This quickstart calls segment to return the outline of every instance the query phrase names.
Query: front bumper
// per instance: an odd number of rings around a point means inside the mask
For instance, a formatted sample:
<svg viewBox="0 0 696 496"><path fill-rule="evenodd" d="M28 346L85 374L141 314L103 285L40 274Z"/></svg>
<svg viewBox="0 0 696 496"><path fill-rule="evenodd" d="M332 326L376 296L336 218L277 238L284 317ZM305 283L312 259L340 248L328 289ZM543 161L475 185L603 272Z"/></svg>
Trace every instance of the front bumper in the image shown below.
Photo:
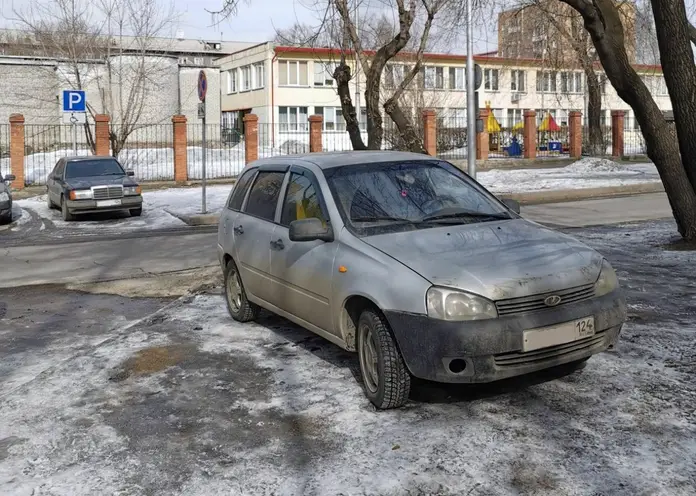
<svg viewBox="0 0 696 496"><path fill-rule="evenodd" d="M112 201L110 200L71 200L67 201L67 207L71 213L82 214L116 211L140 208L142 207L143 200L141 195L134 195L132 196L125 196L119 199L120 201L120 205L100 205L98 204L104 201Z"/></svg>
<svg viewBox="0 0 696 496"><path fill-rule="evenodd" d="M405 362L411 374L419 378L440 382L459 383L484 383L529 373L586 358L614 346L627 316L626 305L621 291L617 290L605 296L542 311L506 316L495 319L476 321L452 322L429 318L425 315L391 311L384 312L390 324ZM594 315L595 325L595 335L575 342L523 353L523 331L580 319ZM456 374L450 370L451 360L460 360L457 364L462 370Z"/></svg>

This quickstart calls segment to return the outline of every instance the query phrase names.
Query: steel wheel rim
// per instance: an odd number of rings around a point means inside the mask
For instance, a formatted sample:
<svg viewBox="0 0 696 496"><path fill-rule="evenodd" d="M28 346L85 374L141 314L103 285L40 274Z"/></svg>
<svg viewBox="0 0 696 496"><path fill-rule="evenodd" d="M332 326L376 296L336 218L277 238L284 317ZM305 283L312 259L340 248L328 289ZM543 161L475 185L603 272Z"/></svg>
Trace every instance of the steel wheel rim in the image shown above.
<svg viewBox="0 0 696 496"><path fill-rule="evenodd" d="M363 324L360 330L361 342L360 357L360 361L363 379L368 390L373 393L377 392L379 383L378 360L378 356L372 330L369 325Z"/></svg>
<svg viewBox="0 0 696 496"><path fill-rule="evenodd" d="M241 286L237 272L233 270L231 274L228 276L227 283L227 296L228 302L230 306L235 313L239 312L241 308L241 293L242 295Z"/></svg>

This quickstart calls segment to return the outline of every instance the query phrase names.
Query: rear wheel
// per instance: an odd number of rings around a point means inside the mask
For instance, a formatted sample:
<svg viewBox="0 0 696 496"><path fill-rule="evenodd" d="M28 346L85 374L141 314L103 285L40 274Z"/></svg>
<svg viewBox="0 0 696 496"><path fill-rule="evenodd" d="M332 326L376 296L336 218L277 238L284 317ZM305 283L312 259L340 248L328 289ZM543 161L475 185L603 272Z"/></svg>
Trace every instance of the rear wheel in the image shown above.
<svg viewBox="0 0 696 496"><path fill-rule="evenodd" d="M64 197L61 200L61 210L62 216L64 221L71 221L75 220L75 216L69 211L67 204L67 202Z"/></svg>
<svg viewBox="0 0 696 496"><path fill-rule="evenodd" d="M228 311L233 319L240 322L247 322L257 319L260 308L256 305L248 301L246 295L237 267L232 259L227 264L225 272L225 294Z"/></svg>
<svg viewBox="0 0 696 496"><path fill-rule="evenodd" d="M410 389L410 375L389 329L388 323L382 315L373 309L367 309L361 314L358 324L358 352L365 393L369 400L379 409L389 409L401 407L408 400Z"/></svg>
<svg viewBox="0 0 696 496"><path fill-rule="evenodd" d="M0 215L0 225L3 225L8 224L12 222L12 215L11 211L7 213Z"/></svg>
<svg viewBox="0 0 696 496"><path fill-rule="evenodd" d="M141 216L142 212L142 207L135 209L130 209L129 211L131 216L133 217L137 217Z"/></svg>

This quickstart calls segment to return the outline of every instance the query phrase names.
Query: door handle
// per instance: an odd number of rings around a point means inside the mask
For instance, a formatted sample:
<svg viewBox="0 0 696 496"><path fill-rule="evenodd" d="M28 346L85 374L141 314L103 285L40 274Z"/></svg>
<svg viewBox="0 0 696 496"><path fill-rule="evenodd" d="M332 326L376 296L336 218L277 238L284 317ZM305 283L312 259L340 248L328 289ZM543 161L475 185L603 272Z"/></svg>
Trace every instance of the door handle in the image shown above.
<svg viewBox="0 0 696 496"><path fill-rule="evenodd" d="M244 233L244 231L243 226L239 225L240 226L235 226L233 230L234 230L235 234L239 234L240 235Z"/></svg>
<svg viewBox="0 0 696 496"><path fill-rule="evenodd" d="M282 240L283 239L279 239L275 241L271 241L271 247L280 250L284 249L284 244Z"/></svg>

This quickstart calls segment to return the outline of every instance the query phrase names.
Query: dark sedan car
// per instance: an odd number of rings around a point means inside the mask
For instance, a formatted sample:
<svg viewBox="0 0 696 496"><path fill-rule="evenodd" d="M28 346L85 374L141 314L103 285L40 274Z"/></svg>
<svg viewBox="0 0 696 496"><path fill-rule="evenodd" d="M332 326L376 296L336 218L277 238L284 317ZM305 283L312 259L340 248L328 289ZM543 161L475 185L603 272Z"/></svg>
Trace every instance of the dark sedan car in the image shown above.
<svg viewBox="0 0 696 496"><path fill-rule="evenodd" d="M9 183L15 180L15 175L7 175L3 178L0 174L0 225L10 223L12 220L12 198Z"/></svg>
<svg viewBox="0 0 696 496"><path fill-rule="evenodd" d="M142 212L142 201L141 188L133 178L133 171L126 171L114 157L85 156L60 159L47 179L47 203L49 208L60 207L64 221L75 220L75 215L102 212L108 212L128 210L131 216L140 216Z"/></svg>

